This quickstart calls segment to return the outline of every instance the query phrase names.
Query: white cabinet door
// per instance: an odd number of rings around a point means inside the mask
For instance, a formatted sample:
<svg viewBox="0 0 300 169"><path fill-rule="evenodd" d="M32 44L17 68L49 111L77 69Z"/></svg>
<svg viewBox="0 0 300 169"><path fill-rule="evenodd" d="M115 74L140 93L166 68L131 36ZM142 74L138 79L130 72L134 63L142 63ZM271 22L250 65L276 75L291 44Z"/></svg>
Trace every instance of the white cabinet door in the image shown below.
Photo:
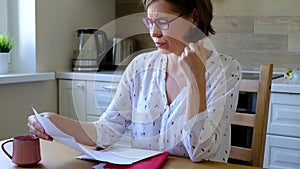
<svg viewBox="0 0 300 169"><path fill-rule="evenodd" d="M271 95L269 116L267 133L279 135L296 137L300 137L300 95L298 94L280 93L272 93Z"/></svg>
<svg viewBox="0 0 300 169"><path fill-rule="evenodd" d="M264 166L265 168L276 169L299 169L300 167L300 138L288 137L272 135L267 135L266 141L266 145L267 149L266 148L265 155Z"/></svg>
<svg viewBox="0 0 300 169"><path fill-rule="evenodd" d="M85 81L67 80L59 80L59 113L64 116L79 120L80 121L86 121L86 83Z"/></svg>
<svg viewBox="0 0 300 169"><path fill-rule="evenodd" d="M279 169L300 169L300 101L300 95L293 93L271 93L267 133L265 152L264 163L264 168Z"/></svg>
<svg viewBox="0 0 300 169"><path fill-rule="evenodd" d="M118 83L114 82L95 81L97 82L88 81L90 82L87 82L87 111L88 121L92 121L98 119L106 109L110 103L117 88Z"/></svg>

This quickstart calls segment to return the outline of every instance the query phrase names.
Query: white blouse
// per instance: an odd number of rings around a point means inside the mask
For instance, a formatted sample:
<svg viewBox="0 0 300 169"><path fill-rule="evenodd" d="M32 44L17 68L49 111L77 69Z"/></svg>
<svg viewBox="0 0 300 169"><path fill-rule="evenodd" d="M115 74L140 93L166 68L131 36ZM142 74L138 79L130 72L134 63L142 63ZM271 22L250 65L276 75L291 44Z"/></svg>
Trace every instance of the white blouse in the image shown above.
<svg viewBox="0 0 300 169"><path fill-rule="evenodd" d="M211 160L227 162L230 148L230 140L231 130L230 126L237 104L239 87L241 76L241 70L240 65L234 58L213 52L212 56L207 60L206 67L206 85L207 109L193 118L184 124L184 115L186 114L187 94L187 85L169 106L166 95L166 77L167 55L162 54L158 51L138 55L129 65L125 71L119 84L118 89L111 103L100 119L94 123L97 130L97 146L106 147L111 145L120 139L121 135L125 133L125 128L131 125L131 141L132 147L139 148L166 151L173 155L188 157L193 161Z"/></svg>

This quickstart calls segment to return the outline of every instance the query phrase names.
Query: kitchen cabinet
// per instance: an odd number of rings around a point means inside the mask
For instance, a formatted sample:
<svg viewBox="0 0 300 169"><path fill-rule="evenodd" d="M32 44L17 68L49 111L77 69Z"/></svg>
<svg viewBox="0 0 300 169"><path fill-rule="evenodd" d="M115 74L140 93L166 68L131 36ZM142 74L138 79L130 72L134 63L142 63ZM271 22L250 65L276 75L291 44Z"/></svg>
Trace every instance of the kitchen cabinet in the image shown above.
<svg viewBox="0 0 300 169"><path fill-rule="evenodd" d="M86 114L86 121L93 121L98 120L98 119L106 109L110 103L117 88L118 83L101 81L103 82L97 82L87 81L87 96L88 96L86 100L87 109Z"/></svg>
<svg viewBox="0 0 300 169"><path fill-rule="evenodd" d="M65 116L82 121L93 121L98 120L101 115L106 109L110 103L116 91L119 82L124 71L103 71L98 73L85 73L63 72L57 72L56 77L59 82L59 111L61 115ZM124 146L130 146L131 138L131 131L129 127L119 141L114 144Z"/></svg>
<svg viewBox="0 0 300 169"><path fill-rule="evenodd" d="M269 113L267 133L266 142L264 164L264 168L277 169L285 169L287 168L292 169L296 169L300 168L300 101L300 85L287 84L283 90L290 90L294 89L294 91L288 91L277 90L275 85L275 90L271 93Z"/></svg>
<svg viewBox="0 0 300 169"><path fill-rule="evenodd" d="M57 77L59 81L59 113L64 116L68 117L82 121L94 121L98 119L106 109L110 103L117 88L118 83L120 79L120 75L110 74L101 74L77 73L58 73Z"/></svg>
<svg viewBox="0 0 300 169"><path fill-rule="evenodd" d="M59 113L64 116L68 117L81 121L86 121L86 117L85 113L86 107L86 81L80 81L74 80L76 81L68 80L59 80Z"/></svg>

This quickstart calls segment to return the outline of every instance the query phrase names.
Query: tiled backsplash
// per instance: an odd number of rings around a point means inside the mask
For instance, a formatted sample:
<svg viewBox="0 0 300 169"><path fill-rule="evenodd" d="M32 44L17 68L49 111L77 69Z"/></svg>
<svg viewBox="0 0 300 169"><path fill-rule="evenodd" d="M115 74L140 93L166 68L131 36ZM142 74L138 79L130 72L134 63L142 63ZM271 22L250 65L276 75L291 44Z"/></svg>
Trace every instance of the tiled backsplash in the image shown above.
<svg viewBox="0 0 300 169"><path fill-rule="evenodd" d="M298 0L241 0L212 0L214 7L214 14L213 25L217 32L218 33L210 38L218 51L232 56L238 59L244 70L258 70L260 65L264 63L273 63L275 67L274 71L283 71L287 68L300 68L300 1ZM117 15L118 17L137 12L144 12L143 7L139 4L140 0L118 0L117 5ZM151 40L148 35L138 35L133 38L138 39L141 49L152 45Z"/></svg>

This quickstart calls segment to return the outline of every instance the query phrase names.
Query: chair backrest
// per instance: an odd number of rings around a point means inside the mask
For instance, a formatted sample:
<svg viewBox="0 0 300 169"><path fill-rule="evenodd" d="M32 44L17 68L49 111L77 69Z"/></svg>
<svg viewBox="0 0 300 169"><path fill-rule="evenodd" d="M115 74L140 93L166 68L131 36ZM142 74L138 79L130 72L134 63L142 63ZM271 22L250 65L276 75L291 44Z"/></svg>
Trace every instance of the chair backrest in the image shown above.
<svg viewBox="0 0 300 169"><path fill-rule="evenodd" d="M253 132L252 139L251 148L240 147L232 145L229 158L231 159L248 162L252 166L262 167L263 163L266 134L268 117L269 106L271 87L273 68L273 64L265 64L261 66L259 79L257 80L241 79L240 92L257 93L257 99L256 103L255 114L247 113L242 113L238 112L234 115L232 125L245 126L253 128Z"/></svg>

